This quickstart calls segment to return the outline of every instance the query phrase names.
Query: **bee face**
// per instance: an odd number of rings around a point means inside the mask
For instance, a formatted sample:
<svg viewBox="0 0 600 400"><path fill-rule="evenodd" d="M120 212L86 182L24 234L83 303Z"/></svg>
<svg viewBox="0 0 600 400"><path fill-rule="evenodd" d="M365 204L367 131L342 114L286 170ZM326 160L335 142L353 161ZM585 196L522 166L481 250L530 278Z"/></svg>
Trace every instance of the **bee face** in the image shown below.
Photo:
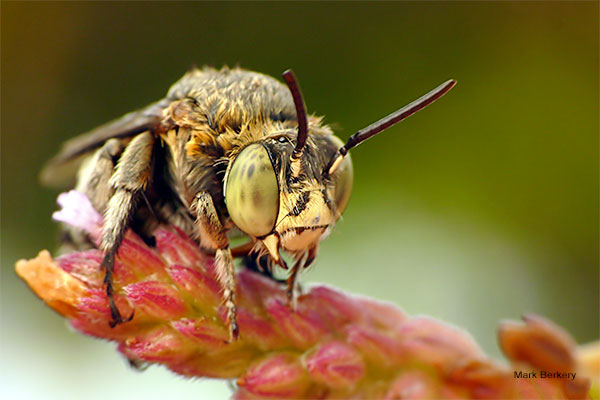
<svg viewBox="0 0 600 400"><path fill-rule="evenodd" d="M346 158L336 172L330 177L324 176L329 156L343 143L333 135L328 135L320 141L309 140L299 160L293 160L292 155L296 139L296 132L290 131L271 135L267 139L248 145L236 156L229 169L225 178L225 200L229 214L235 224L245 233L258 239L271 254L276 261L279 257L278 250L281 248L291 253L301 253L316 246L338 219L348 203L352 187L353 172L350 157Z"/></svg>

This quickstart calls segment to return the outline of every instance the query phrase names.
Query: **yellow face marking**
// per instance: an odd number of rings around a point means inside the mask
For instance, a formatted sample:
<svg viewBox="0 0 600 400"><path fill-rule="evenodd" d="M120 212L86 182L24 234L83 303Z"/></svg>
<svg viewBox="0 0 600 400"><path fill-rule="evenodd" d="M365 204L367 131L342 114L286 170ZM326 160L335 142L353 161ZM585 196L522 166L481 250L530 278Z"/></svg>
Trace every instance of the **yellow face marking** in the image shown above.
<svg viewBox="0 0 600 400"><path fill-rule="evenodd" d="M303 251L317 244L329 227L335 223L336 217L326 203L322 191L324 186L316 181L307 182L302 191L290 193L281 193L280 208L275 230L281 238L281 245L285 250L293 252ZM298 213L294 212L294 207L307 192L308 194L304 208Z"/></svg>

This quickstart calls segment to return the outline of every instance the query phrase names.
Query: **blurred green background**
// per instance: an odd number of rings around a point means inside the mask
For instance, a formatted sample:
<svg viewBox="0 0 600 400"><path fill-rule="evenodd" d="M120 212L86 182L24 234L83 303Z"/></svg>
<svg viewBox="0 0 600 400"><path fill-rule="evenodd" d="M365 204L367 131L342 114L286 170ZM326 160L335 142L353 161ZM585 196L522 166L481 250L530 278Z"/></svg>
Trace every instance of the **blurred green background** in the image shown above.
<svg viewBox="0 0 600 400"><path fill-rule="evenodd" d="M191 65L238 65L275 76L292 66L301 82L309 111L324 115L344 139L357 130L423 94L450 77L458 80L458 86L444 99L354 151L355 187L351 204L332 235L323 244L315 267L303 276L303 283L322 282L396 303L412 314L429 314L467 329L490 355L501 358L495 339L497 321L531 312L547 316L571 332L579 343L598 338L599 275L598 154L599 109L598 2L460 3L168 3L2 3L1 38L2 307L1 318L0 397L8 399L223 398L230 394L226 382L182 379L157 366L141 374L131 371L112 345L71 332L61 317L46 308L14 274L14 261L55 247L57 225L50 220L57 193L38 186L37 172L66 139L159 98Z"/></svg>

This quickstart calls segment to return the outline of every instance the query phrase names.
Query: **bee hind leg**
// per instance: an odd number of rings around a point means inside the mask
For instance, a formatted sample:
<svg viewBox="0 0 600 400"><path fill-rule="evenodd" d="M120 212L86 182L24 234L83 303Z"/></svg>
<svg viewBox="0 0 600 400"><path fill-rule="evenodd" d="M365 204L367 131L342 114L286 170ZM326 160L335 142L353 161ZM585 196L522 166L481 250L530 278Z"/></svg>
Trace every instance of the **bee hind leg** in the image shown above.
<svg viewBox="0 0 600 400"><path fill-rule="evenodd" d="M114 138L108 140L105 144L92 155L89 160L85 161L78 174L78 178L75 190L85 194L97 211L103 212L104 208L112 195L113 191L108 181L114 172L114 166L118 158L122 153L124 146L120 140ZM82 229L66 224L62 224L60 235L60 243L59 254L62 254L96 248L96 245L91 237Z"/></svg>
<svg viewBox="0 0 600 400"><path fill-rule="evenodd" d="M95 152L90 161L79 173L76 189L86 195L96 209L102 211L115 191L109 181L115 170L115 166L125 147L119 139L111 138L102 147Z"/></svg>
<svg viewBox="0 0 600 400"><path fill-rule="evenodd" d="M197 214L196 225L199 231L201 245L204 247L211 247L215 249L215 261L217 276L223 291L223 299L227 312L227 321L229 329L230 341L237 340L239 333L237 322L237 308L235 298L236 280L232 254L229 244L225 229L220 221L211 195L206 192L200 192L196 196L192 209Z"/></svg>
<svg viewBox="0 0 600 400"><path fill-rule="evenodd" d="M109 306L111 314L111 320L109 324L112 329L117 325L123 323L130 321L134 315L133 311L130 316L124 319L121 314L116 304L114 297L113 275L115 252L109 250L106 254L102 262L101 267L105 272L104 284L106 288L106 292L109 303Z"/></svg>
<svg viewBox="0 0 600 400"><path fill-rule="evenodd" d="M104 283L109 303L112 319L109 326L113 327L118 324L130 321L133 317L133 313L128 317L124 319L121 315L114 299L114 289L113 274L115 258L122 240L135 210L138 201L151 179L154 138L150 132L145 132L136 136L126 147L116 166L116 170L109 180L110 185L114 191L105 210L105 221L101 246L105 253L101 266L105 273Z"/></svg>

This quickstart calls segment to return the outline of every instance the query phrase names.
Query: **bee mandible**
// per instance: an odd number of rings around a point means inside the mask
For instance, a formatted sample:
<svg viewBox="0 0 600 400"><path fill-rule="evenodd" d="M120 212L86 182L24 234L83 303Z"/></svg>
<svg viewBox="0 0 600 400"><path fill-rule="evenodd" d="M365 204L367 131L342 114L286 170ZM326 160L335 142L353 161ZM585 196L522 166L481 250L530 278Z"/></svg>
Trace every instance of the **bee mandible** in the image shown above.
<svg viewBox="0 0 600 400"><path fill-rule="evenodd" d="M289 271L287 282L288 301L292 306L298 272L314 262L321 239L327 235L346 207L352 190L353 169L348 150L422 109L448 92L457 82L449 80L417 100L352 135L344 144L318 116L308 115L297 80L290 69L283 74L287 87L272 77L238 68L192 69L171 87L166 98L66 142L59 154L51 160L42 173L42 181L48 184L55 182L67 164L79 164L76 189L86 194L94 206L105 218L100 248L105 252L101 265L105 274L104 284L109 302L113 326L129 321L134 315L122 316L114 300L113 269L119 246L127 229L131 228L151 244L153 230L160 224L173 224L197 240L202 249L214 255L231 339L237 338L234 256L247 255L270 274L275 264ZM93 242L81 232L71 228L65 228L63 242L64 248L81 249L94 246ZM248 244L230 249L230 237L236 232L246 234ZM289 267L281 255L283 249L295 262Z"/></svg>

